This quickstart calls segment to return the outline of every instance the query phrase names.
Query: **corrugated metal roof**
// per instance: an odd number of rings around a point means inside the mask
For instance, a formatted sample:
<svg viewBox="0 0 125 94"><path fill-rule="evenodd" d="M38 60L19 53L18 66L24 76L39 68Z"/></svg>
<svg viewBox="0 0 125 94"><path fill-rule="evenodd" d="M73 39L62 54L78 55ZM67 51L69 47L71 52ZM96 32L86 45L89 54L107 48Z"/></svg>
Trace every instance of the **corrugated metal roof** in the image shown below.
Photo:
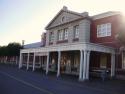
<svg viewBox="0 0 125 94"><path fill-rule="evenodd" d="M42 47L43 45L43 43L41 42L37 42L33 43L24 45L24 49L33 48Z"/></svg>

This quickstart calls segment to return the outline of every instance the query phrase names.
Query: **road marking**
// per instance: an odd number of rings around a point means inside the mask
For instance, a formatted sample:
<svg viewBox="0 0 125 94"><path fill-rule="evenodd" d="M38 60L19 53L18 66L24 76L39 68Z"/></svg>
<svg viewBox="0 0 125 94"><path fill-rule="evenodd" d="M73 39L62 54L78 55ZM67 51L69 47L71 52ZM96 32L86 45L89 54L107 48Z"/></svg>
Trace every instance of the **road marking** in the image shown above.
<svg viewBox="0 0 125 94"><path fill-rule="evenodd" d="M43 92L45 92L47 94L55 94L47 90L36 86L32 84L20 79L13 76L5 72L0 71L0 73L13 79L19 82L31 87Z"/></svg>

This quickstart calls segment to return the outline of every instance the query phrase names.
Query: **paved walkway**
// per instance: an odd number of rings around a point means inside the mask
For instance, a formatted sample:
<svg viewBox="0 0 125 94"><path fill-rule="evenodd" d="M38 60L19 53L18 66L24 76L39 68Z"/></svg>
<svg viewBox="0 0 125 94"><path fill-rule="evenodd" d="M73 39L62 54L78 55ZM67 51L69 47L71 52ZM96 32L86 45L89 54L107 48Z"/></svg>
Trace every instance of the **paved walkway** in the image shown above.
<svg viewBox="0 0 125 94"><path fill-rule="evenodd" d="M1 65L0 63L0 94L125 94L125 81L119 80L108 80L104 81L104 82L99 79L94 79L87 82L79 82L77 77L71 76L65 76L65 75L61 77L57 78L56 79L56 74L50 74L47 76L43 73L36 71L37 72L27 71L23 69L20 70L16 67L5 65Z"/></svg>

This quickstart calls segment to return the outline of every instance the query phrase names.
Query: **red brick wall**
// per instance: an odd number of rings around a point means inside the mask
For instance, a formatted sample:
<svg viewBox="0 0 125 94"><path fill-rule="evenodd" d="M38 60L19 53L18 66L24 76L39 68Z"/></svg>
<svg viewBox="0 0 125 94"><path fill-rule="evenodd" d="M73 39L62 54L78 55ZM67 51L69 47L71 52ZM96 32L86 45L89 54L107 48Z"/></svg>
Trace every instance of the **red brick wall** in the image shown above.
<svg viewBox="0 0 125 94"><path fill-rule="evenodd" d="M119 33L119 28L121 24L121 22L122 16L120 15L113 15L115 16L111 16L99 19L95 20L92 21L91 27L90 40L91 42L100 44L113 47L117 47L116 48L120 46L120 45L116 39L115 36L117 33L118 31ZM103 37L101 37L97 38L97 25L101 24L105 24L106 23L111 23L111 36Z"/></svg>

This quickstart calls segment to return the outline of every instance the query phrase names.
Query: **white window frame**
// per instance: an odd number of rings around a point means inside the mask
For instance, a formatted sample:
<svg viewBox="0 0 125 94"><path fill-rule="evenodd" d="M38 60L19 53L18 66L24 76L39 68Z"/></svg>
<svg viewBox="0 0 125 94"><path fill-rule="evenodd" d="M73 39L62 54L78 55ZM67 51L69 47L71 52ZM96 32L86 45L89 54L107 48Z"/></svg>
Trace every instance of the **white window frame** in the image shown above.
<svg viewBox="0 0 125 94"><path fill-rule="evenodd" d="M75 25L77 26L74 26L74 38L79 38L79 25Z"/></svg>
<svg viewBox="0 0 125 94"><path fill-rule="evenodd" d="M50 37L50 42L53 42L54 40L54 32L50 32L50 33L49 37L50 35L49 39Z"/></svg>
<svg viewBox="0 0 125 94"><path fill-rule="evenodd" d="M61 29L62 30L58 30L58 39L59 41L63 40L63 30Z"/></svg>
<svg viewBox="0 0 125 94"><path fill-rule="evenodd" d="M97 37L104 37L111 36L111 23L107 23L105 24L97 25Z"/></svg>
<svg viewBox="0 0 125 94"><path fill-rule="evenodd" d="M67 40L68 38L68 28L65 28L64 31L64 40Z"/></svg>

